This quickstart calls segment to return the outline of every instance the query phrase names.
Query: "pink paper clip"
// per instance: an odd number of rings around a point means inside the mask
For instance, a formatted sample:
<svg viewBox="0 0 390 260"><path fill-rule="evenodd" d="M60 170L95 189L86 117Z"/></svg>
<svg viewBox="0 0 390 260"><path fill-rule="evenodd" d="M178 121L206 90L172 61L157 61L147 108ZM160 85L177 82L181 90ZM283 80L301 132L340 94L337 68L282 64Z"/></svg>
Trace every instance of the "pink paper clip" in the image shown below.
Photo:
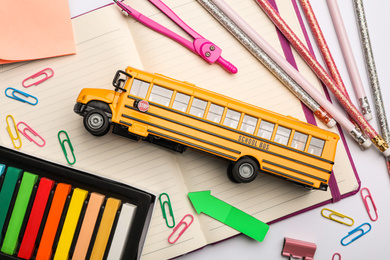
<svg viewBox="0 0 390 260"><path fill-rule="evenodd" d="M25 88L40 84L41 83L50 78L55 74L51 68L46 68L42 70L27 78L23 80L22 84ZM29 82L33 80L37 80L37 81L30 83ZM26 81L28 85L26 85ZM43 79L42 77L43 75Z"/></svg>
<svg viewBox="0 0 390 260"><path fill-rule="evenodd" d="M282 255L290 257L290 259L295 258L299 259L312 260L314 259L314 255L317 247L316 244L309 242L299 240L285 237L283 250L282 251Z"/></svg>
<svg viewBox="0 0 390 260"><path fill-rule="evenodd" d="M369 216L372 221L376 221L378 218L377 209L375 204L373 200L370 192L368 188L362 188L360 193L361 193L362 198L366 209ZM375 214L371 213L370 207L367 201L368 199L371 201L371 205L373 210L374 210ZM363 194L365 190L369 194L365 195Z"/></svg>
<svg viewBox="0 0 390 260"><path fill-rule="evenodd" d="M334 253L332 257L332 260L341 260L341 255L338 253ZM338 258L334 258L337 256L338 256Z"/></svg>
<svg viewBox="0 0 390 260"><path fill-rule="evenodd" d="M43 147L45 144L46 143L44 139L39 135L29 126L24 122L20 122L17 124L17 128L19 132L23 135L31 142L33 142L40 147ZM29 132L35 137L37 137L43 142L39 142L37 141L28 134L26 133ZM23 129L20 128L20 125L24 125Z"/></svg>
<svg viewBox="0 0 390 260"><path fill-rule="evenodd" d="M192 223L193 221L193 216L190 214L186 214L182 219L176 226L171 234L168 238L168 242L172 244L174 244L188 228ZM172 236L176 233L176 232L182 225L184 226L183 228L174 240L175 241L171 241ZM186 217L190 217L191 219L192 220L188 223L184 221Z"/></svg>

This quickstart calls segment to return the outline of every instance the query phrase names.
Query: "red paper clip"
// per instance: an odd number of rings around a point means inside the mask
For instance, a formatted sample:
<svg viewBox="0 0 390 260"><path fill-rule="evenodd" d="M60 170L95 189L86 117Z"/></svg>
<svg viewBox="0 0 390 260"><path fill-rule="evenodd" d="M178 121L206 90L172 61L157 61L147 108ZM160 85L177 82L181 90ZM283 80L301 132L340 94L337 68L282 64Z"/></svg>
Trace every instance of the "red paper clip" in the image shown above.
<svg viewBox="0 0 390 260"><path fill-rule="evenodd" d="M20 122L17 124L17 128L19 132L23 135L31 142L33 142L40 147L43 147L45 144L46 143L44 139L37 133L28 125L24 122ZM24 125L23 129L22 127L21 129L20 125ZM29 136L31 135L27 133L29 132L34 136ZM36 140L34 139L38 139L40 140L39 142ZM38 138L35 138L36 137Z"/></svg>
<svg viewBox="0 0 390 260"><path fill-rule="evenodd" d="M52 77L54 74L53 70L50 68L46 68L42 70L27 78L23 80L22 84L24 88L30 87L34 85L37 85ZM33 82L28 85L25 83L33 80L37 79L38 79L37 81ZM43 78L41 77L42 75L43 77Z"/></svg>
<svg viewBox="0 0 390 260"><path fill-rule="evenodd" d="M372 221L376 221L378 218L377 209L375 204L373 200L370 191L367 189L369 188L362 188L360 193L361 193L362 198L366 209L369 216ZM375 213L376 214L372 214L370 208L370 207L367 201L368 199L372 202L371 203L373 209ZM366 190L368 194L366 195L363 194L364 190Z"/></svg>
<svg viewBox="0 0 390 260"><path fill-rule="evenodd" d="M193 221L193 216L190 214L188 214L183 217L183 218L177 225L173 230L173 232L171 234L168 238L168 242L172 244L174 244L188 228L192 223ZM183 228L174 240L175 241L171 241L171 238L182 225L184 226ZM188 223L184 221L186 217L190 217L191 219L192 220Z"/></svg>

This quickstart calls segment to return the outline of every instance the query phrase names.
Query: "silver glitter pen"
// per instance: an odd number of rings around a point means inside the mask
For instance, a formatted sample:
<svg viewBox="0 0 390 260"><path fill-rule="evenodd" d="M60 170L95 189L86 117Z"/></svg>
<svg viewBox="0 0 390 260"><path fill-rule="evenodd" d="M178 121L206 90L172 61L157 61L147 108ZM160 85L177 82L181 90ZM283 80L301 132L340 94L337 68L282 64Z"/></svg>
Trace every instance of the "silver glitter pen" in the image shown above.
<svg viewBox="0 0 390 260"><path fill-rule="evenodd" d="M359 34L363 51L367 73L368 73L370 84L376 112L377 116L378 122L383 139L388 143L390 142L390 133L381 92L380 86L376 69L369 33L363 4L363 0L353 0L354 8L357 22L359 29ZM388 159L387 163L389 172L390 174L390 164Z"/></svg>

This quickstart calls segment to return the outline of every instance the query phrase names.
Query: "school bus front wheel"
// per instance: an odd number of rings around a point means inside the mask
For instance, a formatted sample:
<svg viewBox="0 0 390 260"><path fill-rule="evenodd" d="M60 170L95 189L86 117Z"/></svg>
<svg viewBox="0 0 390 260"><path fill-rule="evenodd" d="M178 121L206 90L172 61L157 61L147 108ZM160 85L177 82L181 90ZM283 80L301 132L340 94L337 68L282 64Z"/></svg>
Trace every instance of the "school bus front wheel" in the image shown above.
<svg viewBox="0 0 390 260"><path fill-rule="evenodd" d="M98 136L102 136L106 134L109 131L110 127L110 123L108 117L105 113L105 112L99 109L92 109L85 114L83 122L84 126L88 132L89 132L93 135Z"/></svg>

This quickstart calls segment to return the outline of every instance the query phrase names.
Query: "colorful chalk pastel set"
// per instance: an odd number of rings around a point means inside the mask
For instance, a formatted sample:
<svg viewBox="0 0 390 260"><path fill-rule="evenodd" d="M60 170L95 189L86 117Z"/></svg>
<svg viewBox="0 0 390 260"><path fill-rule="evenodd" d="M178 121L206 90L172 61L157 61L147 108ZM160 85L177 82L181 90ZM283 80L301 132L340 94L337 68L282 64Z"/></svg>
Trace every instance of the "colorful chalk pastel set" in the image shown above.
<svg viewBox="0 0 390 260"><path fill-rule="evenodd" d="M110 259L114 260L123 259L139 259L153 212L156 199L155 194L122 183L100 177L89 173L36 158L4 147L0 147L0 259L30 259L35 260L48 259Z"/></svg>

